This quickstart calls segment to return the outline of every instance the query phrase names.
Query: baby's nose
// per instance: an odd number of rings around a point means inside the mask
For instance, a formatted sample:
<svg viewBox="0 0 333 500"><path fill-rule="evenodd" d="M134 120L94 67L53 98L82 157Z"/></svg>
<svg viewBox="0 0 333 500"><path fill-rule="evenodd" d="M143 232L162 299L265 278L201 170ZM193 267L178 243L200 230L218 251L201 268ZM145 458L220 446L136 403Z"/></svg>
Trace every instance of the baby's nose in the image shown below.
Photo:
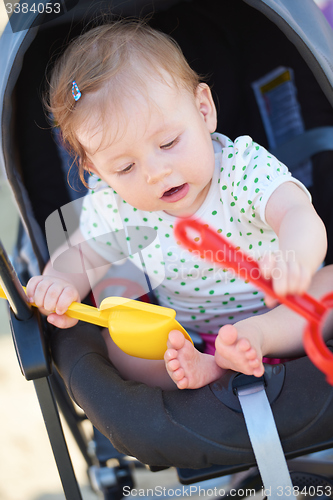
<svg viewBox="0 0 333 500"><path fill-rule="evenodd" d="M172 171L171 166L167 165L163 165L157 164L146 169L146 173L147 183L150 184L154 184L165 178L166 176L170 175L171 171Z"/></svg>

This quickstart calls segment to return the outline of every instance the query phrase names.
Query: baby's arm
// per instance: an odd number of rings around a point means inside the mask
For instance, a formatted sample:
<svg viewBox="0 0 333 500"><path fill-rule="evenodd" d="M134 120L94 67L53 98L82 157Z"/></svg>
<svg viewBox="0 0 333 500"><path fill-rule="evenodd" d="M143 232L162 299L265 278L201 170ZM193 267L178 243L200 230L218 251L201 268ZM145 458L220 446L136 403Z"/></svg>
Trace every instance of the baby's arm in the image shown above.
<svg viewBox="0 0 333 500"><path fill-rule="evenodd" d="M325 257L327 249L327 240L325 227L305 193L294 182L287 182L278 187L268 200L265 213L267 222L279 237L279 252L270 256L264 256L260 263L264 276L273 280L273 286L276 293L282 296L289 294L302 294L307 290L314 274Z"/></svg>
<svg viewBox="0 0 333 500"><path fill-rule="evenodd" d="M30 279L27 285L26 290L27 295L31 301L35 303L43 314L47 315L48 322L60 328L68 328L74 326L78 320L68 317L64 314L72 302L79 302L88 294L91 289L105 274L110 263L104 260L91 248L87 244L84 247L84 257L79 246L73 246L68 252L68 247L64 246L63 251L66 251L66 260L67 268L71 268L71 262L73 262L73 268L76 267L77 260L84 261L89 272L89 280L86 273L68 273L60 272L54 269L51 263L52 259L48 262L41 276L37 276ZM56 252L57 256L63 252L61 246ZM105 265L101 266L102 260Z"/></svg>

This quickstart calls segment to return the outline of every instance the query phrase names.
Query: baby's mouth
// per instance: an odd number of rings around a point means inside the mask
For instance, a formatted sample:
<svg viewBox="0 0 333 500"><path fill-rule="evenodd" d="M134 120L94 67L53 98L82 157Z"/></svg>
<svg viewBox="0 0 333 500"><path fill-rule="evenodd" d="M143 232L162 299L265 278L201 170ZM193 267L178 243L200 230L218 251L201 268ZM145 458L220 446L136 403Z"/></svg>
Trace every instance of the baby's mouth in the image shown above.
<svg viewBox="0 0 333 500"><path fill-rule="evenodd" d="M189 190L189 186L186 182L184 184L177 186L171 188L163 193L161 200L162 200L168 203L173 203L177 201L178 201L186 196Z"/></svg>
<svg viewBox="0 0 333 500"><path fill-rule="evenodd" d="M171 196L175 193L176 193L184 187L184 184L183 184L179 186L173 187L167 191L165 191L162 197L167 196Z"/></svg>

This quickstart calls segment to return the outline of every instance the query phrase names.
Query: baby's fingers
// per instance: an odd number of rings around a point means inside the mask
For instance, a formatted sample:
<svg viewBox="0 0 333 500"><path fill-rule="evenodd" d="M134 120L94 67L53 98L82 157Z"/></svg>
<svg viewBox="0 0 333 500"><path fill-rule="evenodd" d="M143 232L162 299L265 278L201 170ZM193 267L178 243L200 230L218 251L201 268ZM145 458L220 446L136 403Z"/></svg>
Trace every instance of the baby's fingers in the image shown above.
<svg viewBox="0 0 333 500"><path fill-rule="evenodd" d="M311 274L308 269L292 258L285 260L281 254L277 253L270 253L263 256L259 263L262 275L265 279L271 279L274 292L277 296L282 297L289 294L293 295L305 293L310 285L311 279ZM275 305L274 299L265 297L265 301L269 308Z"/></svg>
<svg viewBox="0 0 333 500"><path fill-rule="evenodd" d="M281 296L286 295L289 286L288 281L288 268L287 263L276 254L271 253L266 255L261 259L259 263L262 274L264 278L271 280L273 289L276 295ZM274 304L274 299L266 301L266 297L265 300L266 304L271 308Z"/></svg>
<svg viewBox="0 0 333 500"><path fill-rule="evenodd" d="M78 321L77 319L71 318L65 315L57 315L56 313L52 313L47 316L47 321L51 324L59 328L64 329L70 328L76 325Z"/></svg>
<svg viewBox="0 0 333 500"><path fill-rule="evenodd" d="M26 286L26 294L30 302L34 302L35 292L37 287L44 279L45 278L41 275L42 276L36 276L31 278L28 282Z"/></svg>
<svg viewBox="0 0 333 500"><path fill-rule="evenodd" d="M271 275L273 283L273 289L278 296L284 296L289 294L293 295L302 294L306 291L310 284L311 276L309 272L295 261L286 262L282 260L281 261L277 261Z"/></svg>
<svg viewBox="0 0 333 500"><path fill-rule="evenodd" d="M295 269L291 276L289 276L289 269L287 263L283 260L279 260L281 261L276 261L271 275L273 286L274 292L279 296L285 296L289 291L290 286L290 282L292 282L295 277Z"/></svg>
<svg viewBox="0 0 333 500"><path fill-rule="evenodd" d="M36 306L50 312L55 311L58 300L64 286L59 283L54 282L51 278L43 277L43 279L39 281L35 287L34 293L32 297L34 302Z"/></svg>
<svg viewBox="0 0 333 500"><path fill-rule="evenodd" d="M273 297L270 295L265 295L264 299L265 305L269 308L274 308L275 306L279 304L279 300L277 298Z"/></svg>
<svg viewBox="0 0 333 500"><path fill-rule="evenodd" d="M64 314L68 308L70 304L74 301L80 300L76 289L70 284L62 280L57 280L55 281L53 277L41 276L39 277L31 278L27 286L27 294L35 304L38 307L45 311L52 312L54 311L58 314Z"/></svg>
<svg viewBox="0 0 333 500"><path fill-rule="evenodd" d="M311 279L311 273L307 269L295 262L289 262L288 265L288 286L287 293L290 294L300 295L306 292L310 285Z"/></svg>
<svg viewBox="0 0 333 500"><path fill-rule="evenodd" d="M41 276L32 278L29 282L26 289L29 301L34 303L37 307L43 309L47 311L53 311L55 306L55 302L49 306L49 305L45 304L45 300L49 289L53 284L53 280L45 278L44 276Z"/></svg>
<svg viewBox="0 0 333 500"><path fill-rule="evenodd" d="M39 285L36 290L36 297L38 297L38 304L36 301L36 305L39 305L39 288L41 288L40 296L43 297L43 302L42 307L48 311L53 311L60 315L65 313L72 302L79 300L78 292L76 290L72 285L61 282L53 282L47 289L47 285L43 286Z"/></svg>
<svg viewBox="0 0 333 500"><path fill-rule="evenodd" d="M267 253L263 256L261 258L258 262L260 268L261 274L265 279L269 279L272 278L272 274L273 274L276 267L277 259L276 255L274 253L268 252L270 253Z"/></svg>
<svg viewBox="0 0 333 500"><path fill-rule="evenodd" d="M286 262L285 290L283 290L284 294L291 294L293 295L299 293L300 289L301 281L301 269L298 263L294 261Z"/></svg>

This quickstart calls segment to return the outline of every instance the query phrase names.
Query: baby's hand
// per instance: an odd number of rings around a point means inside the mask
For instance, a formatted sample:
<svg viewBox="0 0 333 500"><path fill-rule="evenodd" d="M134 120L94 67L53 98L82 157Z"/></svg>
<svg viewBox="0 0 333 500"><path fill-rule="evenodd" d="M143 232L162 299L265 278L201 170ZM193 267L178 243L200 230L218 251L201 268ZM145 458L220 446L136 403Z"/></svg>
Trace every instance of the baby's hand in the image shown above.
<svg viewBox="0 0 333 500"><path fill-rule="evenodd" d="M26 291L29 300L37 306L43 314L47 315L47 321L57 327L62 328L69 328L75 325L79 321L76 319L67 317L64 313L66 312L71 303L75 301L80 302L80 297L76 288L70 283L55 277L44 275L31 278L27 284Z"/></svg>
<svg viewBox="0 0 333 500"><path fill-rule="evenodd" d="M309 286L312 278L312 274L309 268L297 261L292 251L290 255L285 255L281 252L277 252L267 254L258 262L263 276L268 279L272 279L273 288L275 293L279 296L284 296L288 294L299 295L305 293ZM266 304L270 307L276 305L277 301L273 297L266 296L265 299Z"/></svg>

